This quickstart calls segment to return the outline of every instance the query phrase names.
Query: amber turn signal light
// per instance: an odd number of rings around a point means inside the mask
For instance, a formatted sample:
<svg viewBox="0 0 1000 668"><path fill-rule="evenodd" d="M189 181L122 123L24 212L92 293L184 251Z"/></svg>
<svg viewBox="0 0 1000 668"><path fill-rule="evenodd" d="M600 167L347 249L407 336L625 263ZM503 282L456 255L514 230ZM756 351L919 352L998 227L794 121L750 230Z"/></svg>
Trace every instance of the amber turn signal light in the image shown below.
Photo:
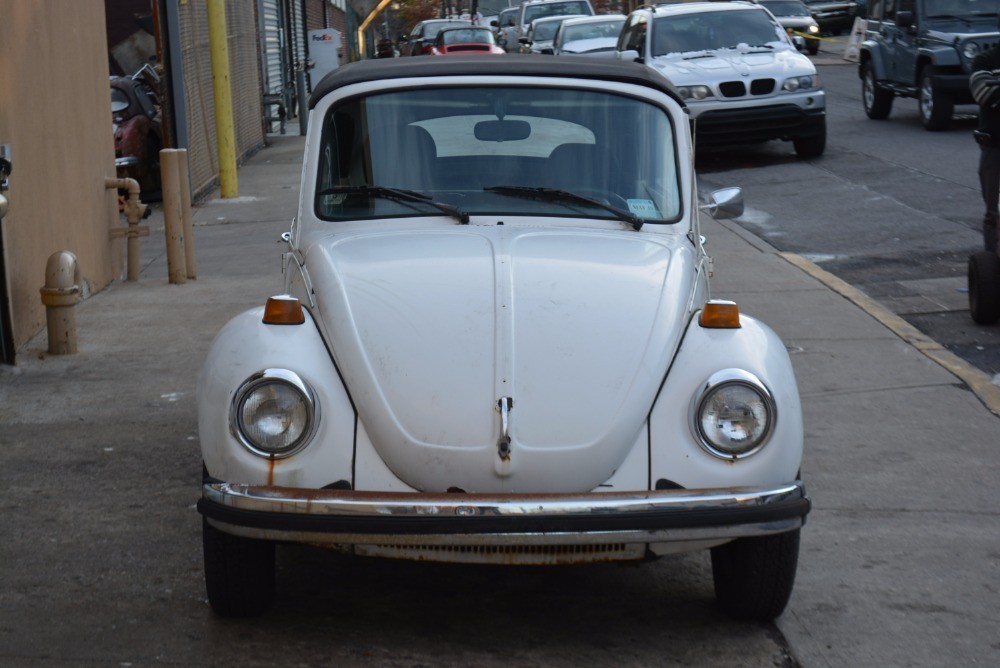
<svg viewBox="0 0 1000 668"><path fill-rule="evenodd" d="M700 326L707 328L740 328L739 309L735 302L724 300L709 300L704 304L699 321Z"/></svg>
<svg viewBox="0 0 1000 668"><path fill-rule="evenodd" d="M297 325L303 324L305 320L301 302L296 298L290 295L279 295L268 298L265 308L263 319L263 324Z"/></svg>

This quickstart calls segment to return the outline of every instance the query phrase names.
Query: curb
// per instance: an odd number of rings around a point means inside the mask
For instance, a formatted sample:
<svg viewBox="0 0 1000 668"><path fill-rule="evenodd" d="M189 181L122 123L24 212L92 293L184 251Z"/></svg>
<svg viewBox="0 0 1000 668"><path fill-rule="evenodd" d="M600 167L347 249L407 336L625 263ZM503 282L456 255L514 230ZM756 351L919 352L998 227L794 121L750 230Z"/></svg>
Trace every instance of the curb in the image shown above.
<svg viewBox="0 0 1000 668"><path fill-rule="evenodd" d="M1000 417L1000 386L995 385L986 373L976 368L938 343L861 291L801 256L793 253L777 252L779 256L855 304L913 347L957 377L968 386L990 412Z"/></svg>

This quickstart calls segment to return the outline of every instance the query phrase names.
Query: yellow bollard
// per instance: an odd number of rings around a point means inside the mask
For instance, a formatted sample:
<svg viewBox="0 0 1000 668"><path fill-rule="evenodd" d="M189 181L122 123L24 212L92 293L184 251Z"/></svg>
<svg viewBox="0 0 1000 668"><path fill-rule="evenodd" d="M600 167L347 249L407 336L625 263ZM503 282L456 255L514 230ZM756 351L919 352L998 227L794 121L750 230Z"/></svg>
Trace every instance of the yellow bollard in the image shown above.
<svg viewBox="0 0 1000 668"><path fill-rule="evenodd" d="M226 23L225 0L206 0L213 85L217 146L220 169L220 197L225 198L233 198L238 196L238 184L236 168L236 155L228 45L228 39Z"/></svg>
<svg viewBox="0 0 1000 668"><path fill-rule="evenodd" d="M75 354L77 350L77 339L74 307L81 299L81 276L76 256L70 251L61 251L52 254L47 260L45 285L40 289L42 302L46 308L46 316L48 340L48 353L53 354Z"/></svg>

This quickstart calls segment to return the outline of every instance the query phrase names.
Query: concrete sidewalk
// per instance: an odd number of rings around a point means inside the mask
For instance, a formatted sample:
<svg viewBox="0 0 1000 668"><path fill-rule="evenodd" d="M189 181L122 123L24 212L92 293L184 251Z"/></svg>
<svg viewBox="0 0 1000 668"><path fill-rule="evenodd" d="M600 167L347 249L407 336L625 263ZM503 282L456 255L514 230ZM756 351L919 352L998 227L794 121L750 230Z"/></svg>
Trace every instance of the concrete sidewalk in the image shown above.
<svg viewBox="0 0 1000 668"><path fill-rule="evenodd" d="M194 419L195 378L211 338L230 317L281 290L279 237L295 215L303 137L280 135L239 170L240 198L204 200L195 209L198 280L168 285L161 216L151 216L152 236L142 241L143 274L138 284L116 283L77 307L79 355L47 356L44 331L19 352L19 366L0 368L0 447L5 459L0 505L6 537L0 548L0 662L39 666L81 656L81 647L103 648L97 659L122 659L141 643L146 661L199 659L241 640L235 629L219 624L199 633L204 607L197 519L193 509L200 463ZM794 657L804 666L888 666L999 665L1000 500L995 491L1000 472L1000 421L965 383L881 319L877 304L859 302L799 258L784 256L734 223L708 220L703 230L715 261L714 296L730 298L777 330L792 353L804 406L807 443L803 474L815 505L803 537L798 579L790 607L777 623ZM201 655L176 650L177 629L147 622L160 604L199 611L185 628ZM128 600L148 602L148 611L120 619L120 609ZM161 559L177 565L171 577L148 573ZM286 626L281 641L296 644ZM72 624L59 622L66 615L83 621Z"/></svg>

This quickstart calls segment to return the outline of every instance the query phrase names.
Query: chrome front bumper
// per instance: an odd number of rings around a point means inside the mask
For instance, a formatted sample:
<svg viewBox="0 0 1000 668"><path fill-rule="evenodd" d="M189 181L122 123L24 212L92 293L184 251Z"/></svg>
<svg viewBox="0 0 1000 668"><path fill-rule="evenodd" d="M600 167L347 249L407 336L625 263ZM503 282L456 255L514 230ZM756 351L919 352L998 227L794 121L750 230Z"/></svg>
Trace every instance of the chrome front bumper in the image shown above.
<svg viewBox="0 0 1000 668"><path fill-rule="evenodd" d="M271 487L223 483L206 483L197 509L218 530L250 538L308 543L352 545L573 545L724 540L786 532L802 526L811 505L801 481L775 486L707 489L570 494L453 494L389 493Z"/></svg>

